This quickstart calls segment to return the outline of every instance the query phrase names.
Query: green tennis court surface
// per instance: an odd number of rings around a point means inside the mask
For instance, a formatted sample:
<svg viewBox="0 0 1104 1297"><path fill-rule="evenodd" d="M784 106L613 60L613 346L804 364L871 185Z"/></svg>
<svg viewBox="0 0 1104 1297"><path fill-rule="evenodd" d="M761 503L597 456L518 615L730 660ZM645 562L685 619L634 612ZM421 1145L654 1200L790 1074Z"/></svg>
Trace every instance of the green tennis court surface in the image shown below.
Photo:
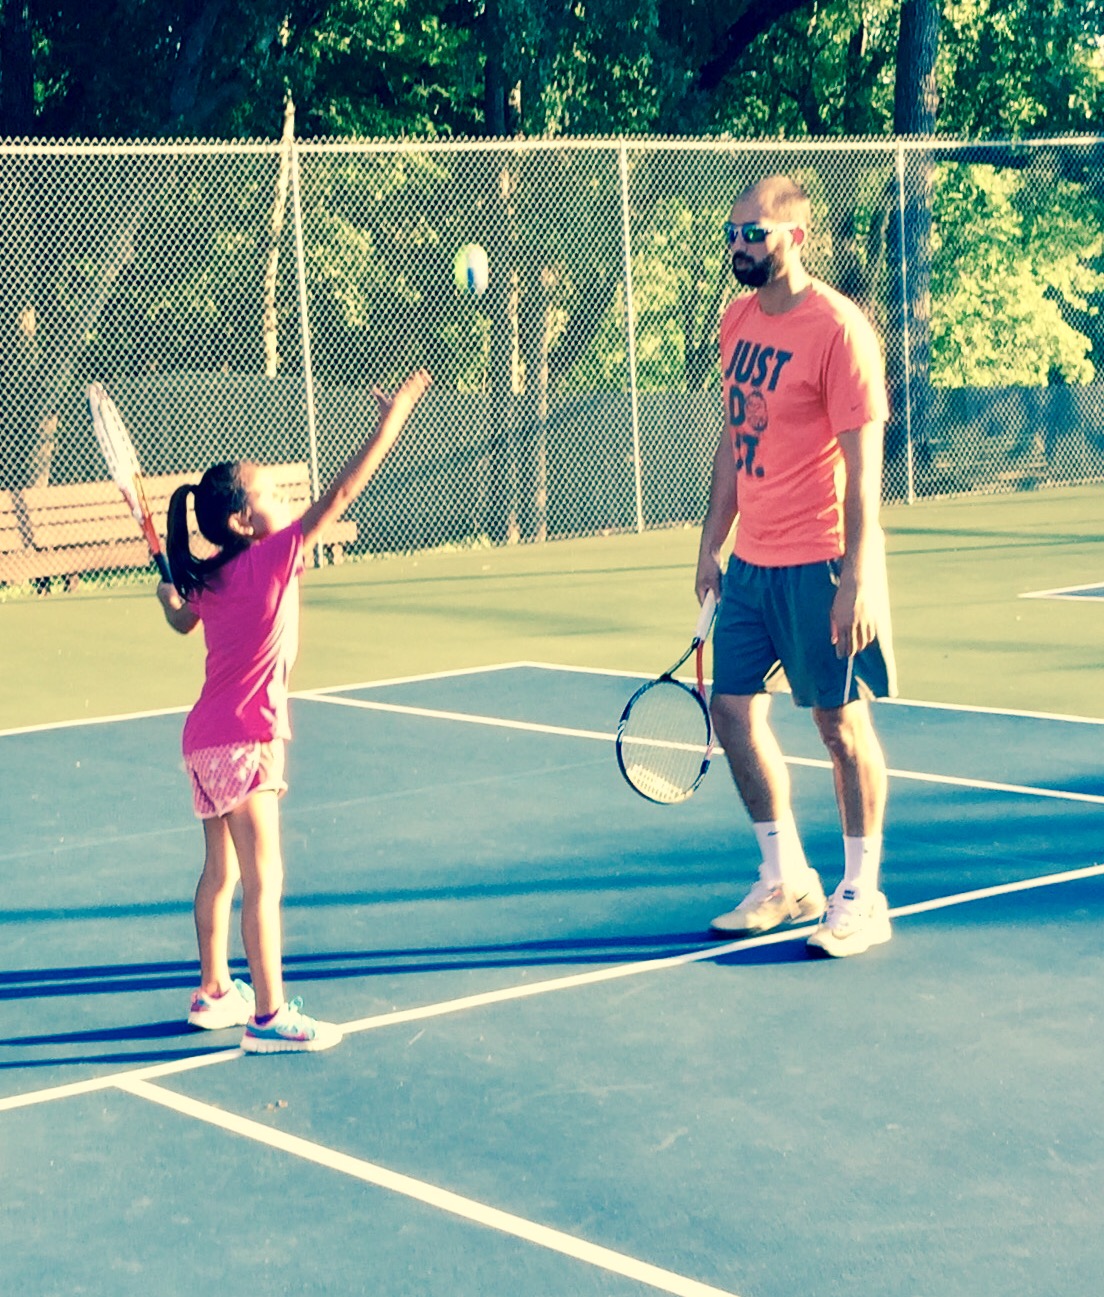
<svg viewBox="0 0 1104 1297"><path fill-rule="evenodd" d="M300 689L525 659L653 673L666 665L693 628L696 612L691 590L698 532L690 529L508 548L420 554L312 572L306 582L303 647L294 682ZM1099 583L1104 552L1104 490L1100 486L885 509L901 689L917 699L1104 716L1104 694L1098 674L1104 630L1099 603L1020 599L1030 591ZM203 656L199 641L182 642L166 630L151 590L147 588L86 589L45 599L0 602L0 631L5 669L0 675L0 728L190 704L198 690Z"/></svg>
<svg viewBox="0 0 1104 1297"><path fill-rule="evenodd" d="M254 1292L549 1297L667 1292L748 1296L1096 1294L1104 1252L1099 1233L1104 1057L1099 1007L1104 817L1098 606L1019 600L1020 593L1091 580L1099 499L1084 491L1033 513L1031 500L980 502L969 510L926 506L890 517L904 686L911 699L877 709L892 775L885 883L894 914L895 940L853 961L808 960L801 932L725 944L707 940L705 925L754 875L753 843L722 768L681 808L650 807L622 784L612 756L612 727L637 673L664 665L685 637L689 534L615 539L526 552L427 556L312 576L285 818L287 979L311 1011L347 1024L348 1040L327 1055L256 1059L239 1055L235 1033L194 1033L182 1022L196 974L190 908L201 846L177 757L181 711L197 680L194 647L168 636L149 597L124 590L0 607L25 678L6 685L0 767L5 803L0 1130L4 1274L14 1293L190 1294L211 1285ZM807 850L831 887L841 864L829 772L810 724L783 696L774 705Z"/></svg>

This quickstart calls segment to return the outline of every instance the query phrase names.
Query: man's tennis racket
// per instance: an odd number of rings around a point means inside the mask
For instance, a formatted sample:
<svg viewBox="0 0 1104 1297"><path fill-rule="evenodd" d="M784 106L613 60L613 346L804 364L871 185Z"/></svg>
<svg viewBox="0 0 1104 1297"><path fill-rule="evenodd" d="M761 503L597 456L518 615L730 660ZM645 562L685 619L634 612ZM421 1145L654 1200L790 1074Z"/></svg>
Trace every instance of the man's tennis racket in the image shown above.
<svg viewBox="0 0 1104 1297"><path fill-rule="evenodd" d="M683 656L656 679L644 685L629 700L619 720L616 742L616 757L623 777L638 794L655 803L675 804L690 797L707 772L713 748L713 731L704 689L703 655L716 613L716 600L711 591L703 601L692 641ZM696 654L696 683L692 686L673 677L692 654Z"/></svg>
<svg viewBox="0 0 1104 1297"><path fill-rule="evenodd" d="M111 475L139 526L162 579L167 582L172 581L169 565L163 553L159 537L153 522L145 491L140 467L132 440L114 403L99 382L88 387L88 403L95 433Z"/></svg>

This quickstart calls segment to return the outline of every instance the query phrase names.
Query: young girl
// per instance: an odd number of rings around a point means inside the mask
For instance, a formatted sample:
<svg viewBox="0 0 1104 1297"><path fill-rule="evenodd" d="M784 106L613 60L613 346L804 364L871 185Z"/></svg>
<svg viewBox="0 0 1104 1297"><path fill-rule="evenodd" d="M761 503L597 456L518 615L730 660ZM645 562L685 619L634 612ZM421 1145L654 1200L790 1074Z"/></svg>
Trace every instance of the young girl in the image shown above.
<svg viewBox="0 0 1104 1297"><path fill-rule="evenodd" d="M194 906L202 985L192 994L188 1022L209 1029L244 1025L242 1049L256 1053L327 1049L341 1040L340 1028L305 1016L299 999L286 1002L282 980L281 902L283 874L277 801L284 791L284 744L288 737L288 676L298 648L298 578L304 567L304 552L344 511L375 473L430 383L427 373L412 374L391 401L380 398L380 425L342 469L324 495L293 522L268 467L248 461L213 465L197 486L179 487L169 505L167 553L175 584L160 583L157 593L170 627L184 635L203 622L207 651L204 686L184 726L182 746L197 815L203 822L206 852ZM253 987L230 978L228 956L231 903L238 879L242 884L241 930ZM196 559L189 546L187 500L192 493L198 530L219 550L212 558Z"/></svg>

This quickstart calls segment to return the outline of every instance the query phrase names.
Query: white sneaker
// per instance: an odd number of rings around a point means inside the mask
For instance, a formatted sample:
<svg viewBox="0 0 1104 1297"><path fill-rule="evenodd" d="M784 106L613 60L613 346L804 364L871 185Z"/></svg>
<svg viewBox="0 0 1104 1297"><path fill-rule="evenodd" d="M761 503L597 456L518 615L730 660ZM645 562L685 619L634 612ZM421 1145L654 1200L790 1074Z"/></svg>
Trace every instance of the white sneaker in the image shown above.
<svg viewBox="0 0 1104 1297"><path fill-rule="evenodd" d="M760 865L760 879L735 909L714 919L710 925L713 930L720 933L750 935L763 933L787 923L795 923L820 917L824 913L826 902L820 879L815 870L808 869L804 881L795 887L792 883L788 885L764 878L764 865Z"/></svg>
<svg viewBox="0 0 1104 1297"><path fill-rule="evenodd" d="M331 1048L342 1040L342 1031L337 1025L313 1019L302 1012L302 1000L298 996L282 1006L275 1016L262 1026L252 1017L247 1021L241 1042L242 1051L252 1053L315 1052Z"/></svg>
<svg viewBox="0 0 1104 1297"><path fill-rule="evenodd" d="M212 996L199 989L192 993L187 1021L190 1025L209 1030L246 1025L254 1009L254 993L251 987L236 978L221 996Z"/></svg>
<svg viewBox="0 0 1104 1297"><path fill-rule="evenodd" d="M866 952L871 946L888 942L892 936L886 897L880 890L867 897L860 897L850 888L840 884L828 902L827 913L807 943L808 948L833 957L843 957Z"/></svg>

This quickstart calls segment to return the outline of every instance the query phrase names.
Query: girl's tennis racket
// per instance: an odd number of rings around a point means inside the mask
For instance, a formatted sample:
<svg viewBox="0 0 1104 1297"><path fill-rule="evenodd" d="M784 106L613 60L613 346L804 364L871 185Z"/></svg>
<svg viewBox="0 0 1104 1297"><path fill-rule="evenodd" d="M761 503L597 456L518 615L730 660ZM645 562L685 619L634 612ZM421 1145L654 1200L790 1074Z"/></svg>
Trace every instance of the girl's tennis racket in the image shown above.
<svg viewBox="0 0 1104 1297"><path fill-rule="evenodd" d="M153 522L145 491L140 467L132 440L114 403L99 382L88 387L88 403L95 433L111 475L139 526L162 579L167 582L172 581L169 565L163 553L159 537Z"/></svg>
<svg viewBox="0 0 1104 1297"><path fill-rule="evenodd" d="M716 613L716 599L711 591L703 601L692 641L683 656L656 679L644 685L629 700L619 720L616 742L616 757L623 777L638 794L655 803L675 804L689 798L707 773L713 748L713 731L704 687L703 655ZM673 677L692 654L696 654L696 683L692 686Z"/></svg>

